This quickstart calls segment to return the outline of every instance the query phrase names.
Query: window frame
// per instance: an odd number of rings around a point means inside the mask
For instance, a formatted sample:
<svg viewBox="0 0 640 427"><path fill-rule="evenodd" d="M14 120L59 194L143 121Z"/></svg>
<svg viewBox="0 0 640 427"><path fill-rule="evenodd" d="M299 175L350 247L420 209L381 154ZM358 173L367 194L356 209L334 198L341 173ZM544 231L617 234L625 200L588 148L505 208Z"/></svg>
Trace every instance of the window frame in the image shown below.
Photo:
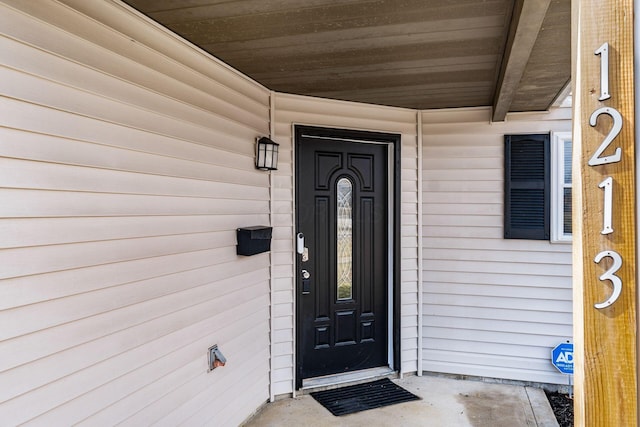
<svg viewBox="0 0 640 427"><path fill-rule="evenodd" d="M572 132L553 132L552 135L551 159L552 163L551 174L551 242L568 244L572 243L572 233L564 233L564 188L572 188L572 200L573 198L573 182L567 184L564 180L564 156L565 158L564 149L567 142L572 142Z"/></svg>

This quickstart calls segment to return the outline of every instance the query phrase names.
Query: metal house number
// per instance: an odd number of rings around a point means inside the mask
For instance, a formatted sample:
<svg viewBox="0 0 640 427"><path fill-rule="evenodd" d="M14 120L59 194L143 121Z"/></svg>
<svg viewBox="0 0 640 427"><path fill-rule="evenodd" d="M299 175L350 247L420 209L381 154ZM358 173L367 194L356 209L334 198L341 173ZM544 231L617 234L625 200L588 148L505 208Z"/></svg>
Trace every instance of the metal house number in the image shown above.
<svg viewBox="0 0 640 427"><path fill-rule="evenodd" d="M616 147L614 154L605 156L602 155L620 133L623 123L623 116L613 107L602 107L593 112L589 121L590 126L595 127L599 116L603 115L609 115L613 121L611 129L588 162L589 166L594 167L622 161L622 147ZM600 281L610 281L613 286L612 294L604 301L593 305L597 309L604 309L615 303L621 294L623 284L621 279L614 274L622 267L623 261L621 256L613 250L605 250L595 255L594 262L598 265L605 257L613 260L612 266L599 277ZM603 222L602 235L614 234L612 223L613 209L613 189L615 181L609 175L598 186L604 190ZM600 76L600 101L604 101L612 97L609 91L609 45L606 41L593 53L601 57Z"/></svg>

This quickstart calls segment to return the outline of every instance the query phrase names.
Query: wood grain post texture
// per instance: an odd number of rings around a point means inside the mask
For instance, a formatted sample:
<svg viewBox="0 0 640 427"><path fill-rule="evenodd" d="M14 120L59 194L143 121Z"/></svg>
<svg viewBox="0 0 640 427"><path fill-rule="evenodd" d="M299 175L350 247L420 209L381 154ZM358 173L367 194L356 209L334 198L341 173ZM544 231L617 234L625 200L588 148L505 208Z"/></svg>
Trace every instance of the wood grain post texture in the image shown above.
<svg viewBox="0 0 640 427"><path fill-rule="evenodd" d="M574 322L575 360L575 426L637 426L636 293L636 229L634 129L633 0L581 0L573 2L572 21L573 32L574 158ZM612 155L618 146L622 149L622 161L589 167L588 162L612 128L613 120L609 114L600 114L594 128L589 123L592 113L602 107L613 107L622 115L622 130L601 156ZM616 251L623 260L622 267L615 273L622 281L622 293L618 300L608 308L596 309L594 304L606 301L612 293L612 281L599 279L612 265L612 258L606 257L597 265L593 259L602 251ZM612 234L603 234L604 192L598 185L608 177L613 177ZM601 101L601 57L593 53L605 42L609 42L609 99Z"/></svg>

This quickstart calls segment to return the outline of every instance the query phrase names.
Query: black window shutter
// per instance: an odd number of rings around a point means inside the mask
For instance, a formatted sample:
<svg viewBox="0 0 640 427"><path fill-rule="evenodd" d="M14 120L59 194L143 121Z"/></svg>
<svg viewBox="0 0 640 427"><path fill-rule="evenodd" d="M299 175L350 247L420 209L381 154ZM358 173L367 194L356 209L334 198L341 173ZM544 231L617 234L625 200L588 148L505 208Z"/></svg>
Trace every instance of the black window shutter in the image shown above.
<svg viewBox="0 0 640 427"><path fill-rule="evenodd" d="M519 239L548 240L550 236L550 134L532 134L530 135L505 135L505 194L504 235L505 239Z"/></svg>

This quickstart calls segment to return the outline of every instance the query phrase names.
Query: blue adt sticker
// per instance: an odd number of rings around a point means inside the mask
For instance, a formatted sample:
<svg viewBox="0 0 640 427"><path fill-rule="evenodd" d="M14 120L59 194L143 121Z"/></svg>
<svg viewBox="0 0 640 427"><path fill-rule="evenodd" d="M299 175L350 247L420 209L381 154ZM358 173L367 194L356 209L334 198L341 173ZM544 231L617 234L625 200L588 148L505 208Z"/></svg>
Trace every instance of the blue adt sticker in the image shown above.
<svg viewBox="0 0 640 427"><path fill-rule="evenodd" d="M554 348L551 353L552 359L551 358L552 363L561 373L566 374L574 374L573 353L573 343L561 343Z"/></svg>

